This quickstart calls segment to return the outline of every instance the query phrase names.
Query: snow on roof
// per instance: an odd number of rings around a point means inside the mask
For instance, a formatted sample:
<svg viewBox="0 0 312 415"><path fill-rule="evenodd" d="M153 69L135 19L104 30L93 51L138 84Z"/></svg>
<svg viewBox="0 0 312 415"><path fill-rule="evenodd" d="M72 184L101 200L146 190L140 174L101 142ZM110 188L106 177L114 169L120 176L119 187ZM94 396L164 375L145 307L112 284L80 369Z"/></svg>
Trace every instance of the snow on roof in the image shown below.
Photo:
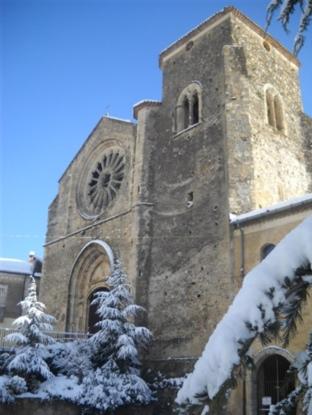
<svg viewBox="0 0 312 415"><path fill-rule="evenodd" d="M161 101L157 100L148 100L144 99L146 100L142 100L134 104L133 109L133 115L136 120L138 116L138 111L143 107L150 107L157 106L161 105Z"/></svg>
<svg viewBox="0 0 312 415"><path fill-rule="evenodd" d="M155 104L161 104L161 101L157 100L149 99L143 99L137 102L133 105L134 107L138 106L142 104L148 103Z"/></svg>
<svg viewBox="0 0 312 415"><path fill-rule="evenodd" d="M252 220L256 219L261 218L270 214L276 213L294 208L305 205L312 204L312 193L310 193L302 196L289 199L290 200L280 202L265 208L258 209L238 215L230 213L230 223L234 224L238 224Z"/></svg>
<svg viewBox="0 0 312 415"><path fill-rule="evenodd" d="M9 258L0 258L0 272L4 272L20 274L27 274L27 275L32 273L31 269L31 265L26 261L17 259Z"/></svg>
<svg viewBox="0 0 312 415"><path fill-rule="evenodd" d="M113 116L107 114L103 116L103 118L107 118L112 120L124 122L133 124L133 122L132 121L128 119L124 119L119 117Z"/></svg>

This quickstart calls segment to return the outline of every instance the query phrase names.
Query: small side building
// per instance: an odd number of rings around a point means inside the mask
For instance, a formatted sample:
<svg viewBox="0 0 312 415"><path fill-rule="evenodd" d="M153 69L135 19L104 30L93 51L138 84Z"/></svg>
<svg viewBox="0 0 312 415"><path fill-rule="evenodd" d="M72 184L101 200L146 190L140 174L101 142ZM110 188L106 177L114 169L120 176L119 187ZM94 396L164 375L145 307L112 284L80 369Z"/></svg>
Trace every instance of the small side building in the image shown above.
<svg viewBox="0 0 312 415"><path fill-rule="evenodd" d="M9 328L14 320L22 313L19 305L17 304L24 298L27 287L27 281L32 273L32 266L26 261L9 258L0 258L0 328Z"/></svg>

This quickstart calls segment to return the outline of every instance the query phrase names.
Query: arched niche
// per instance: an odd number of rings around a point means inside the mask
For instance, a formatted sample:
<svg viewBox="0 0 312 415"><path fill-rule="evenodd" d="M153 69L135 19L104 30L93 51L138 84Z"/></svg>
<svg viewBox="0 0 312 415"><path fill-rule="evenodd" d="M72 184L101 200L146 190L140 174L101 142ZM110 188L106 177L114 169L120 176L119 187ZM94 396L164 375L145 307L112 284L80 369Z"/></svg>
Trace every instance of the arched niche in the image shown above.
<svg viewBox="0 0 312 415"><path fill-rule="evenodd" d="M114 257L112 249L106 242L99 240L94 240L87 243L78 254L74 262L71 273L69 284L69 291L67 307L66 331L71 332L88 332L88 327L90 297L93 292L103 289L108 289L107 279L113 269Z"/></svg>

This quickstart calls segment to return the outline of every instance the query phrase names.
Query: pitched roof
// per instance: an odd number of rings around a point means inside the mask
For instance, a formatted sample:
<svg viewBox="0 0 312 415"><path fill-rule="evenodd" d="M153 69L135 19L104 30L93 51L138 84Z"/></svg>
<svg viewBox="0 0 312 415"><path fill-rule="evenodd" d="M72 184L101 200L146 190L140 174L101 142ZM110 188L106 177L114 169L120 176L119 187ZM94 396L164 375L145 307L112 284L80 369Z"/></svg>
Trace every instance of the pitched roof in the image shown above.
<svg viewBox="0 0 312 415"><path fill-rule="evenodd" d="M0 272L14 273L15 274L31 275L32 271L31 270L31 266L27 261L11 258L0 258Z"/></svg>
<svg viewBox="0 0 312 415"><path fill-rule="evenodd" d="M159 66L162 67L164 62L166 58L180 47L184 45L197 35L209 28L216 25L220 21L228 16L233 15L239 19L253 30L259 35L267 42L277 49L288 59L297 66L301 65L298 60L291 52L254 22L241 12L233 6L229 6L212 16L200 24L162 51L159 57Z"/></svg>

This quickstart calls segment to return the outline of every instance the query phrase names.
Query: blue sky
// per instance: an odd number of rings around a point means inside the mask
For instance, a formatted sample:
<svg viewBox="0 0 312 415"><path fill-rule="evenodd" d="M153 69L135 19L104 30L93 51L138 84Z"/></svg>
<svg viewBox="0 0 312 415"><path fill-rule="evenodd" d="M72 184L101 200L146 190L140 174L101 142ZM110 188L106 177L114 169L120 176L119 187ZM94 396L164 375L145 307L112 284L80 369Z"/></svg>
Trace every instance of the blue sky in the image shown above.
<svg viewBox="0 0 312 415"><path fill-rule="evenodd" d="M58 180L68 164L99 119L103 114L132 119L132 105L142 99L161 99L161 73L158 67L158 55L166 47L202 21L231 3L263 27L265 23L266 0L242 0L229 2L220 0L10 0L0 0L0 71L1 116L0 124L0 257L26 258L29 250L35 250L42 257L46 228L48 207L57 193ZM312 115L311 87L308 78L312 72L311 45L311 27L306 44L299 57L302 63L301 78L305 111ZM299 16L293 16L290 35L285 34L278 21L274 20L269 32L290 49Z"/></svg>

